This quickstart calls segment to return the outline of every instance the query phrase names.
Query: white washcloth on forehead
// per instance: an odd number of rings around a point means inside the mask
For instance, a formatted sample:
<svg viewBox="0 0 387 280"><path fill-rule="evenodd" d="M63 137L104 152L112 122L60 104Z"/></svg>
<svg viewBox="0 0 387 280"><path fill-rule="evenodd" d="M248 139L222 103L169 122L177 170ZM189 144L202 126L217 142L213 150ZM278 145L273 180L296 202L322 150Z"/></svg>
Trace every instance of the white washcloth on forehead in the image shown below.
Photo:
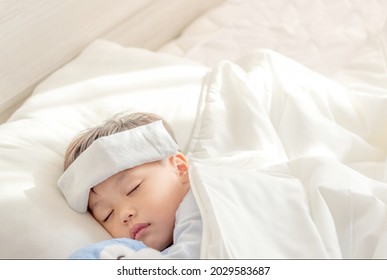
<svg viewBox="0 0 387 280"><path fill-rule="evenodd" d="M153 123L100 138L94 141L68 168L58 180L58 185L65 197L70 207L77 212L84 213L87 211L89 192L91 188L117 173L124 170L147 163L164 159L177 153L179 149L177 144L166 130L161 121L153 122Z"/></svg>

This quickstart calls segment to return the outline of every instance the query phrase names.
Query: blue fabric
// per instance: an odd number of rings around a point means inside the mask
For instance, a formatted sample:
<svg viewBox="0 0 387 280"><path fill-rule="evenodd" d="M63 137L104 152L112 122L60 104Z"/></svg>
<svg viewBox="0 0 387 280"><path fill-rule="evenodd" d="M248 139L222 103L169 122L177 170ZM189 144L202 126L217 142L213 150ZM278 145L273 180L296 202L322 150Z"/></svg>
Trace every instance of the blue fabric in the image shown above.
<svg viewBox="0 0 387 280"><path fill-rule="evenodd" d="M111 239L98 242L81 248L70 255L69 259L100 259L101 253L109 247L117 245L136 251L146 248L145 244L143 242L126 238L117 238L115 239ZM117 258L120 258L119 254L117 254Z"/></svg>

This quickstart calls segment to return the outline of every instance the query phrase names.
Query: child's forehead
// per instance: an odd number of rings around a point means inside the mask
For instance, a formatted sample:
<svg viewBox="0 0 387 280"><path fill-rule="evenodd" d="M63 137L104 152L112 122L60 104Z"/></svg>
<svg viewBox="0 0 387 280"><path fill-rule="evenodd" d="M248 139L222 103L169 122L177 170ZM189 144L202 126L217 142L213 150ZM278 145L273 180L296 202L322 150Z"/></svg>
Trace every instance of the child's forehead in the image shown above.
<svg viewBox="0 0 387 280"><path fill-rule="evenodd" d="M114 174L105 180L93 187L94 188L103 185L107 184L112 185L110 184L118 185L122 183L127 183L137 178L138 176L146 174L148 168L152 166L154 164L152 163L146 163L137 166L120 171Z"/></svg>
<svg viewBox="0 0 387 280"><path fill-rule="evenodd" d="M127 169L122 171L120 171L114 174L98 184L92 187L91 189L95 191L104 187L104 186L117 185L123 182L132 172L130 172L132 168L131 169Z"/></svg>

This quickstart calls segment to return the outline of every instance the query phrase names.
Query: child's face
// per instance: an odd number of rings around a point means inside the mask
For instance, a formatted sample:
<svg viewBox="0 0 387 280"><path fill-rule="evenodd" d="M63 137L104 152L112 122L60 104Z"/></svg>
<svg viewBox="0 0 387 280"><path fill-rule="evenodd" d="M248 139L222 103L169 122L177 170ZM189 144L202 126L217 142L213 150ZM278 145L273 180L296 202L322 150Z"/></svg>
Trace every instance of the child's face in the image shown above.
<svg viewBox="0 0 387 280"><path fill-rule="evenodd" d="M172 244L173 240L173 232L175 224L175 214L180 203L188 190L189 186L187 170L188 166L183 155L179 154L176 156L170 157L165 164L158 162L147 163L118 173L92 188L90 192L88 205L91 213L100 224L115 238L125 237L143 241L145 245L160 251Z"/></svg>

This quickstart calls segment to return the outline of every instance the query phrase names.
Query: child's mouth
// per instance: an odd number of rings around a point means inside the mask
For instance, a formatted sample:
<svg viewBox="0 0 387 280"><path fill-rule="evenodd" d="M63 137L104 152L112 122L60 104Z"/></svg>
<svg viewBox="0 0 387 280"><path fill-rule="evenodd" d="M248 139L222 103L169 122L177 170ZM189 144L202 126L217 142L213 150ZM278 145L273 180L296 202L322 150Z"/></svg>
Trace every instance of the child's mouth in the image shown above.
<svg viewBox="0 0 387 280"><path fill-rule="evenodd" d="M130 237L133 239L138 240L143 234L150 224L148 223L139 223L134 225L133 225L130 230Z"/></svg>

